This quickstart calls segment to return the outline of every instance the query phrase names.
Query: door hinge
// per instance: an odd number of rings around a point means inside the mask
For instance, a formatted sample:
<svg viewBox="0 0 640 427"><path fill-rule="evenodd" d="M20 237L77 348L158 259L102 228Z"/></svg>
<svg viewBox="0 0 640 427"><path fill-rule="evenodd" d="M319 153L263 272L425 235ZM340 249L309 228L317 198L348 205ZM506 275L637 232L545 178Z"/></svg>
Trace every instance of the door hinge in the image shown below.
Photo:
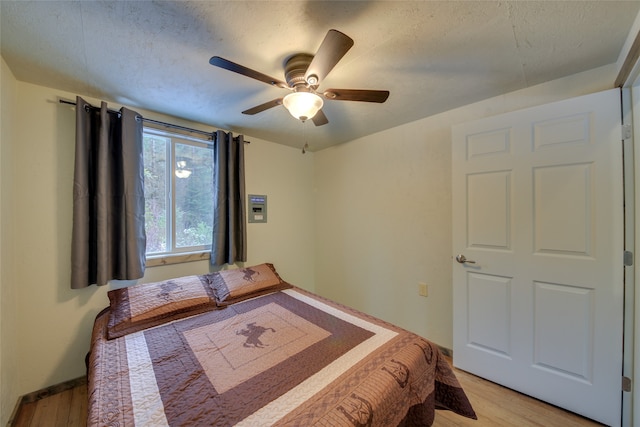
<svg viewBox="0 0 640 427"><path fill-rule="evenodd" d="M623 260L625 266L632 266L633 264L633 252L629 251L624 251Z"/></svg>
<svg viewBox="0 0 640 427"><path fill-rule="evenodd" d="M632 383L631 379L625 376L623 376L622 379L622 390L625 392L631 392L632 384Z"/></svg>
<svg viewBox="0 0 640 427"><path fill-rule="evenodd" d="M624 140L632 138L633 134L633 132L631 124L625 124L621 126L622 128L622 139Z"/></svg>

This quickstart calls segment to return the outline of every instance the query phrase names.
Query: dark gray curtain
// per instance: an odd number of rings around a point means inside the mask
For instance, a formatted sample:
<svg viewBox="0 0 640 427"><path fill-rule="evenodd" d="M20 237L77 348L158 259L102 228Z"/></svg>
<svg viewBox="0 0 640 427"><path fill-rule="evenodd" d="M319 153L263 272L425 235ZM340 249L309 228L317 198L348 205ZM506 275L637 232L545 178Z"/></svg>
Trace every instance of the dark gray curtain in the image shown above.
<svg viewBox="0 0 640 427"><path fill-rule="evenodd" d="M128 280L141 278L144 274L146 237L144 223L144 179L142 121L136 112L123 108L119 112L108 110L106 102L102 102L100 108L93 107L78 96L76 102L76 137L73 204L72 255L71 288L83 288L93 284L104 285L113 279Z"/></svg>
<svg viewBox="0 0 640 427"><path fill-rule="evenodd" d="M244 164L244 137L240 135L234 139L232 134L221 131L216 131L214 141L214 209L212 249L210 261L211 265L218 266L246 261L245 191Z"/></svg>

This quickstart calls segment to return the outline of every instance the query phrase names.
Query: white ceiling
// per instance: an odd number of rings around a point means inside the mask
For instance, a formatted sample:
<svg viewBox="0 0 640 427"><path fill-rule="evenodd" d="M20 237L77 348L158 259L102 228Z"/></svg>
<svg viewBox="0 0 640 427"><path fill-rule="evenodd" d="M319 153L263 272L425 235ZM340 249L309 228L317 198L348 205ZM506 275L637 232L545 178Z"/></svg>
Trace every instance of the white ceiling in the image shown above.
<svg viewBox="0 0 640 427"><path fill-rule="evenodd" d="M308 141L312 150L317 150L490 97L616 62L640 7L640 1L204 1L16 1L0 0L0 31L2 56L18 80L171 115L287 145L301 147ZM217 55L284 81L283 61L295 52L315 53L328 30L334 28L350 36L356 43L321 84L319 88L386 89L392 93L385 104L338 101L326 101L323 110L330 123L320 127L294 120L281 105L251 117L240 112L284 95L288 91L209 65L209 57Z"/></svg>

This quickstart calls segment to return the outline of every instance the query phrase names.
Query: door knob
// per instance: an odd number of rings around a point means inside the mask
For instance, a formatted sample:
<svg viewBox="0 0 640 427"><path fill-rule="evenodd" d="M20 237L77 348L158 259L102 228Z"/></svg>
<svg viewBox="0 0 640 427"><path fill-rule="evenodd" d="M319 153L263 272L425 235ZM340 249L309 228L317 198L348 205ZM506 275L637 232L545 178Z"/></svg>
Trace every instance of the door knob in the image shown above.
<svg viewBox="0 0 640 427"><path fill-rule="evenodd" d="M460 254L455 257L455 258L458 263L463 264L467 263L471 263L475 264L475 261L466 259L466 257L462 254Z"/></svg>

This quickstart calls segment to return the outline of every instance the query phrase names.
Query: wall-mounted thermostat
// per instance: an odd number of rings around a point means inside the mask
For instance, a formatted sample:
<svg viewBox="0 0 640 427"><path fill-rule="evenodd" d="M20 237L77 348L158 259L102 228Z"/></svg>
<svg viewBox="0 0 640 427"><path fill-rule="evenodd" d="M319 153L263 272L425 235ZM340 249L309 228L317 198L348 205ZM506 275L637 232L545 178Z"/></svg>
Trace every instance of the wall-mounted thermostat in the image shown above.
<svg viewBox="0 0 640 427"><path fill-rule="evenodd" d="M248 195L249 205L249 212L248 223L267 223L267 195Z"/></svg>

